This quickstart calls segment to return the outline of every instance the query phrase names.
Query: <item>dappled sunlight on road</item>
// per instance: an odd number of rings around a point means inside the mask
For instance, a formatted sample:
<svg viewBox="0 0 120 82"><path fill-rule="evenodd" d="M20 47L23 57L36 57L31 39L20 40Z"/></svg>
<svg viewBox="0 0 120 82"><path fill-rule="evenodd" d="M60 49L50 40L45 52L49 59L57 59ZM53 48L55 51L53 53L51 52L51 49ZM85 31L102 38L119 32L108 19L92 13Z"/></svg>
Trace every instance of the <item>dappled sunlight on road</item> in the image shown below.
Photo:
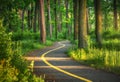
<svg viewBox="0 0 120 82"><path fill-rule="evenodd" d="M55 66L62 69L90 69L89 67L81 66ZM34 66L34 68L44 68L42 69L47 68L52 68L49 66ZM92 69L94 68L90 68Z"/></svg>
<svg viewBox="0 0 120 82"><path fill-rule="evenodd" d="M51 61L66 61L71 59L72 58L59 57L60 58L56 57L45 57L46 60ZM39 57L25 57L25 59L29 60L27 61L32 61L32 60L36 61L40 61L43 60Z"/></svg>

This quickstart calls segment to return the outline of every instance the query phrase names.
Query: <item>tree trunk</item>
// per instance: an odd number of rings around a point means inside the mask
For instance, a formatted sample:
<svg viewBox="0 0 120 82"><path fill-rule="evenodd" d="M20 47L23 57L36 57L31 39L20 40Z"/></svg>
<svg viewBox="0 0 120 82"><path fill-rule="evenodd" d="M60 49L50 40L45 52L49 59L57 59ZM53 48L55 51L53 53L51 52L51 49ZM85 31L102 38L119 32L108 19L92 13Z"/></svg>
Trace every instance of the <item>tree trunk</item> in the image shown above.
<svg viewBox="0 0 120 82"><path fill-rule="evenodd" d="M89 11L87 7L86 10L86 16L87 28L87 33L89 36Z"/></svg>
<svg viewBox="0 0 120 82"><path fill-rule="evenodd" d="M73 5L74 15L74 40L77 40L78 38L78 11L79 5L77 0L73 0L73 3L74 7Z"/></svg>
<svg viewBox="0 0 120 82"><path fill-rule="evenodd" d="M86 0L78 0L79 2L79 26L78 30L79 28L78 39L78 48L81 48L79 49L83 48L87 48L88 44L87 46L87 33L86 20Z"/></svg>
<svg viewBox="0 0 120 82"><path fill-rule="evenodd" d="M37 20L38 24L38 29L40 32L40 27L41 29L40 24L40 10L39 12L40 8L39 2L40 4L39 0L38 1L38 7L37 11L38 15L37 14L38 18L38 22Z"/></svg>
<svg viewBox="0 0 120 82"><path fill-rule="evenodd" d="M51 19L50 6L50 0L47 0L47 6L48 18L48 23L49 27L48 25L49 29L49 33L51 39L52 36L52 28Z"/></svg>
<svg viewBox="0 0 120 82"><path fill-rule="evenodd" d="M36 32L37 22L36 24L37 20L37 13L38 5L39 1L37 0L35 1L35 5L34 18L34 23L33 32L36 33Z"/></svg>
<svg viewBox="0 0 120 82"><path fill-rule="evenodd" d="M23 9L22 14L22 33L24 30L24 17L25 9Z"/></svg>
<svg viewBox="0 0 120 82"><path fill-rule="evenodd" d="M34 13L34 3L31 3L31 15L30 13L31 21L31 28L32 30L33 26L34 21L33 23Z"/></svg>
<svg viewBox="0 0 120 82"><path fill-rule="evenodd" d="M55 14L55 36L56 40L58 37L57 36L58 32L56 31L58 31L57 22L57 6L56 8L57 4L57 0L54 0L55 4L54 10Z"/></svg>
<svg viewBox="0 0 120 82"><path fill-rule="evenodd" d="M46 41L46 33L45 22L44 9L44 0L40 0L39 4L40 3L39 7L40 5L40 24L41 22L40 27L40 41L43 43L47 42Z"/></svg>
<svg viewBox="0 0 120 82"><path fill-rule="evenodd" d="M66 34L67 32L66 36L70 36L69 23L67 22L69 22L68 9L69 8L68 5L68 0L65 0L66 12L66 26L67 30Z"/></svg>
<svg viewBox="0 0 120 82"><path fill-rule="evenodd" d="M61 21L60 17L61 13L61 10L60 10L57 12L58 22L59 20L58 25L58 32L61 32ZM60 9L61 4L61 0L58 0L58 9Z"/></svg>
<svg viewBox="0 0 120 82"><path fill-rule="evenodd" d="M30 31L31 27L31 22L30 19L31 21L30 16L30 10L28 10L28 28Z"/></svg>
<svg viewBox="0 0 120 82"><path fill-rule="evenodd" d="M117 0L114 0L113 4L114 8L114 27L117 31L118 27L117 16Z"/></svg>
<svg viewBox="0 0 120 82"><path fill-rule="evenodd" d="M95 28L96 26L95 30L96 38L96 42L97 42L99 47L102 47L102 19L101 6L100 1L102 0L94 0L95 8L95 17L96 21Z"/></svg>

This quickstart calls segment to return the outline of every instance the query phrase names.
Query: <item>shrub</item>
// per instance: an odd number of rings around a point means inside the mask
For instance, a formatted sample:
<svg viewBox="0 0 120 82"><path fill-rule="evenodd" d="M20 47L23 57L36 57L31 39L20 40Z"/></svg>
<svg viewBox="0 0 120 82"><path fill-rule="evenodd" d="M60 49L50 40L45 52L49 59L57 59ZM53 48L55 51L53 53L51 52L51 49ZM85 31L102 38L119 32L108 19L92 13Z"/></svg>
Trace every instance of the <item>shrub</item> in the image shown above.
<svg viewBox="0 0 120 82"><path fill-rule="evenodd" d="M12 56L12 50L11 45L12 43L11 38L11 34L13 33L6 33L4 27L3 28L1 21L0 24L0 60L3 59L7 59Z"/></svg>
<svg viewBox="0 0 120 82"><path fill-rule="evenodd" d="M18 80L17 76L19 72L18 71L16 68L11 66L9 62L10 61L2 60L0 62L0 82L13 82L18 81Z"/></svg>

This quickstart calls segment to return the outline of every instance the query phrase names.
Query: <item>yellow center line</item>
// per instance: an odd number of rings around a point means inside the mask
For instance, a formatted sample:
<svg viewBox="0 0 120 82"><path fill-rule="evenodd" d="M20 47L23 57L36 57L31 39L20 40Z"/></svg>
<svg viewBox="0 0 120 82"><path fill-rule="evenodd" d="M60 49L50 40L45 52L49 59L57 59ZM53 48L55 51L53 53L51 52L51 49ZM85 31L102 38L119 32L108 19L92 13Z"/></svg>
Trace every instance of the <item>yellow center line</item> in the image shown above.
<svg viewBox="0 0 120 82"><path fill-rule="evenodd" d="M41 57L44 62L45 63L49 66L56 70L57 70L65 74L73 77L81 80L87 82L92 82L92 81L88 79L74 74L59 68L53 65L46 60L45 55L46 55L51 52L62 48L66 46L64 44L60 44L63 45L59 47L48 51L43 54L42 55Z"/></svg>

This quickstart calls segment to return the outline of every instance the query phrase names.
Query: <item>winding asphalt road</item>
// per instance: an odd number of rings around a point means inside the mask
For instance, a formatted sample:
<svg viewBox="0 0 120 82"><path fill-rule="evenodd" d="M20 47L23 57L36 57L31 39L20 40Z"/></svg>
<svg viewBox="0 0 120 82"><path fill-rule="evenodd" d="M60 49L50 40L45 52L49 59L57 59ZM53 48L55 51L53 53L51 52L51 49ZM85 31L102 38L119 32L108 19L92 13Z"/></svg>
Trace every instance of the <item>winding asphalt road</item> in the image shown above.
<svg viewBox="0 0 120 82"><path fill-rule="evenodd" d="M39 51L39 50L32 53L32 55L28 57L27 58L28 61L34 61L34 67L33 72L37 75L39 76L40 75L45 78L45 82L120 82L120 76L112 74L113 73L104 72L106 71L97 70L93 68L83 65L82 65L79 63L68 57L65 53L67 50L71 45L69 41L60 41L62 42L58 42L53 45L55 46L49 47L44 49Z"/></svg>

